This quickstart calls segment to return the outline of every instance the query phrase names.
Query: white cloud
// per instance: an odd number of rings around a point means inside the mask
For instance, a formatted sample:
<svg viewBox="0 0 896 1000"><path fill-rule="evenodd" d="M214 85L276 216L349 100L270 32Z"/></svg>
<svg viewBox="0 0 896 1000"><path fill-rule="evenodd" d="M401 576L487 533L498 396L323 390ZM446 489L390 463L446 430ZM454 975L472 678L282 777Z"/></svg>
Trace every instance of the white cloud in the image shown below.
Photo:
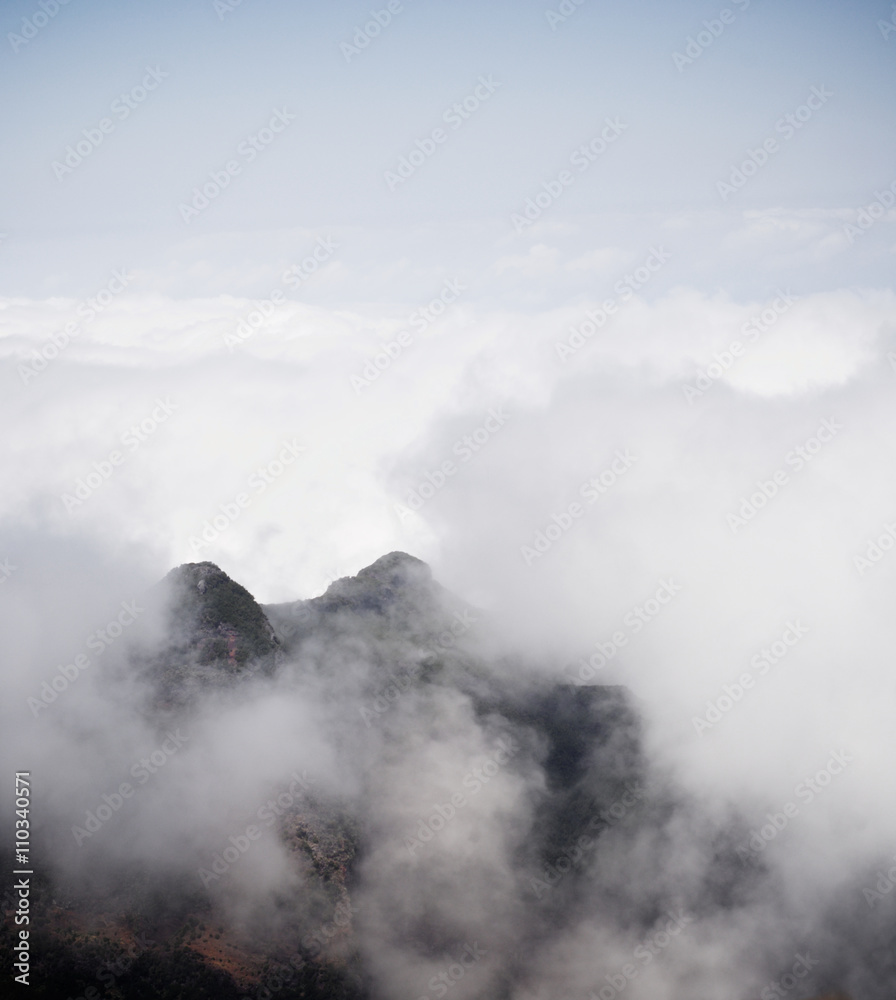
<svg viewBox="0 0 896 1000"><path fill-rule="evenodd" d="M590 251L566 263L566 268L572 271L592 271L599 275L612 274L624 268L633 262L634 256L632 252L616 247L602 247Z"/></svg>
<svg viewBox="0 0 896 1000"><path fill-rule="evenodd" d="M550 274L556 269L559 253L558 248L548 246L542 243L537 243L529 248L528 252L524 255L514 255L499 257L495 264L495 270L499 275L509 270L516 271L526 277L540 277Z"/></svg>

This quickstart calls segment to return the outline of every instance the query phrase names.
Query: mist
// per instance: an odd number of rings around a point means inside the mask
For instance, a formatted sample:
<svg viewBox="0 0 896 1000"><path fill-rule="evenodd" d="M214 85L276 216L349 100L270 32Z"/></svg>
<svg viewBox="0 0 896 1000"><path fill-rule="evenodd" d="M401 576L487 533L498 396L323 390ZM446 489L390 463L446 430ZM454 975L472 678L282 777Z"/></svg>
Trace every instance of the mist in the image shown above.
<svg viewBox="0 0 896 1000"><path fill-rule="evenodd" d="M9 198L0 224L0 608L0 740L8 776L29 773L34 958L53 996L141 996L169 980L182 992L359 1000L834 1000L893 1000L896 813L888 767L893 756L895 330L892 17L880 3L577 3L321 4L211 0L174 11L137 4L7 0L3 77L13 94L0 169ZM22 795L0 781L3 828L12 835ZM17 893L3 886L4 944L16 935Z"/></svg>

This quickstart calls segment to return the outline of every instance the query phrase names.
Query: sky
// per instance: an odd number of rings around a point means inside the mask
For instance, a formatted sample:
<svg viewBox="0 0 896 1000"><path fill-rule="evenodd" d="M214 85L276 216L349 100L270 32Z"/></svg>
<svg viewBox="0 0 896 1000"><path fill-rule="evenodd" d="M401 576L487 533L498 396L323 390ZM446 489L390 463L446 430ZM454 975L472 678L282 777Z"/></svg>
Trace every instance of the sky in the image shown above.
<svg viewBox="0 0 896 1000"><path fill-rule="evenodd" d="M875 3L598 4L393 4L394 11L357 4L291 4L253 0L157 5L72 1L62 5L3 4L2 81L10 95L2 143L2 405L9 426L3 508L13 519L29 514L61 534L93 533L149 548L160 567L189 560L194 531L293 435L307 450L286 490L286 479L203 555L216 558L268 600L307 594L405 541L409 519L397 516L394 471L443 422L469 412L472 428L498 397L515 398L528 410L560 396L590 369L658 384L694 377L749 319L770 308L777 329L719 381L752 399L841 384L882 357L892 323L893 131L888 107L893 74L892 10ZM169 396L174 410L87 502L66 508L62 495ZM557 341L622 287L626 309L575 359L557 356ZM351 381L408 323L416 345L366 387ZM430 529L424 553L438 559L439 545Z"/></svg>
<svg viewBox="0 0 896 1000"><path fill-rule="evenodd" d="M820 877L813 842L839 851L821 892L892 855L896 818L882 803L892 752L896 306L896 133L891 115L896 53L896 6L882 2L620 2L356 2L7 0L0 7L0 84L7 96L0 145L0 462L0 607L7 636L14 725L30 723L24 696L120 605L182 563L211 560L265 603L309 597L394 549L426 559L438 580L491 617L494 642L568 679L627 684L645 707L648 746L697 795L733 799L757 823L838 751L857 761L800 828L786 857L798 891ZM746 671L758 685L732 709L717 707Z"/></svg>

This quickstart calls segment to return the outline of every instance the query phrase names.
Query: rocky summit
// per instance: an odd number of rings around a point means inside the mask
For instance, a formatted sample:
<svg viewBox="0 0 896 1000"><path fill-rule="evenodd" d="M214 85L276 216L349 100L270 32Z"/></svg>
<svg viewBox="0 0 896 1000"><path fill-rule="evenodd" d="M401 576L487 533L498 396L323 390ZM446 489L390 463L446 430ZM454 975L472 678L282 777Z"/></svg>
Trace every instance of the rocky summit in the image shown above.
<svg viewBox="0 0 896 1000"><path fill-rule="evenodd" d="M32 972L36 995L48 998L279 998L375 1000L547 997L562 941L593 935L594 950L570 966L599 1000L611 1000L630 987L634 998L661 963L684 963L708 926L748 911L758 893L771 892L761 855L746 866L739 854L750 832L736 816L707 816L647 754L638 704L623 686L569 685L560 664L536 664L483 654L486 616L440 587L423 561L394 551L311 599L265 606L212 562L188 563L171 571L146 597L147 612L100 688L125 742L134 726L156 749L130 761L96 745L109 770L73 807L48 813L35 839L55 861L43 866L32 900ZM754 996L807 996L841 987L847 970L834 952L794 973L786 934ZM6 899L5 944L16 933ZM81 740L100 739L85 724Z"/></svg>

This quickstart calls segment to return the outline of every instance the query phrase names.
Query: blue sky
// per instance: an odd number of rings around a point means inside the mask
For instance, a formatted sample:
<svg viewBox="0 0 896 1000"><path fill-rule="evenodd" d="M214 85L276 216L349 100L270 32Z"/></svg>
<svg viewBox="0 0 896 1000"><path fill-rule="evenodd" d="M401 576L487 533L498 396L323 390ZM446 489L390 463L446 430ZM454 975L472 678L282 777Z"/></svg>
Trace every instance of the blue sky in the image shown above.
<svg viewBox="0 0 896 1000"><path fill-rule="evenodd" d="M357 230L358 266L368 268L384 253L398 261L408 243L436 267L443 252L479 267L482 250L498 245L512 214L566 165L573 150L597 134L607 116L625 122L626 134L551 209L550 220L587 226L581 245L674 215L686 217L697 259L714 258L711 214L736 219L745 210L855 210L896 177L891 105L894 41L877 24L893 16L886 3L732 2L727 25L719 21L722 3L583 3L553 28L545 13L561 6L541 3L430 3L408 0L364 50L347 59L339 47L372 17L369 3L299 4L245 0L226 13L209 1L158 5L70 0L24 45L6 40L0 70L9 101L2 144L6 264L2 288L7 294L85 294L112 263L158 271L175 257L222 265L220 237L242 243L239 261L262 269L277 252L276 240L249 247L252 235L307 229ZM203 215L185 226L177 207L267 122L276 107L296 117ZM481 75L501 85L402 186L390 192L383 176L442 122L444 110L473 91ZM118 96L140 85L148 66L167 76L71 173L57 178L51 165L106 115ZM737 194L723 201L716 183L769 137L782 140L776 153ZM775 125L806 102L814 86L824 86L834 95L786 142ZM891 259L857 253L837 262L848 283L884 275ZM704 276L696 268L686 278L708 287L735 287L741 280L738 260L715 260ZM674 58L707 22L723 28L690 64L677 69ZM39 6L17 0L2 5L3 34L18 33ZM400 297L401 282L383 291Z"/></svg>

